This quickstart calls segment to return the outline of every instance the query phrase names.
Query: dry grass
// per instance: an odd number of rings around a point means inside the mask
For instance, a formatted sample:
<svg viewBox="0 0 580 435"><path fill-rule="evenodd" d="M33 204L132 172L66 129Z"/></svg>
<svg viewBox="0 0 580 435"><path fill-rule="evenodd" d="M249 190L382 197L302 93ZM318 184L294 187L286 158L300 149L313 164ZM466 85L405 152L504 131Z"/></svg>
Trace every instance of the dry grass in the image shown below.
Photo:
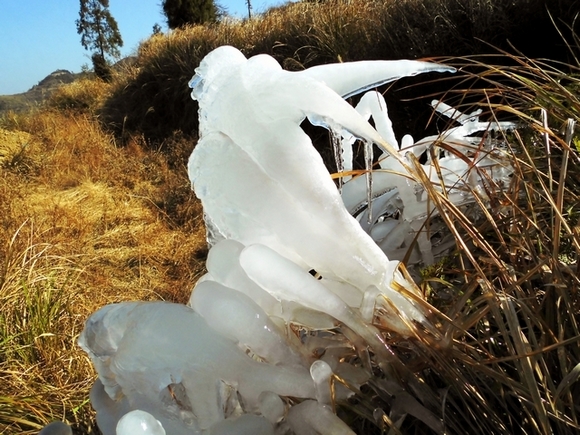
<svg viewBox="0 0 580 435"><path fill-rule="evenodd" d="M93 79L83 78L66 86L62 86L53 91L45 103L45 106L60 110L82 112L93 111L102 105L110 93L110 86L106 83L99 79Z"/></svg>
<svg viewBox="0 0 580 435"><path fill-rule="evenodd" d="M580 306L580 154L577 147L579 136L575 123L580 119L577 75L568 73L577 69L577 65L561 65L509 55L512 67L485 64L470 57L448 60L463 70L464 84L474 87L452 89L448 97L468 112L475 107L483 108L491 120L496 116L515 118L522 126L512 135L497 138L505 143L506 151L514 163L515 171L508 190L477 201L477 206L468 213L455 207L446 196L433 188L417 163L414 176L421 181L456 240L456 250L442 263L424 271L423 289L438 312L439 329L434 338L425 341L425 331L416 331L417 340L408 341L394 337L392 343L405 363L415 368L415 376L430 387L438 401L433 402L417 397L424 406L444 421L448 433L465 433L467 426L470 434L574 434L580 429L578 401L579 390L580 350L579 312ZM430 433L419 413L397 425L391 421L387 426L396 434L395 425L404 433ZM379 402L388 415L397 414L393 400L384 402L388 394L379 384L361 400Z"/></svg>
<svg viewBox="0 0 580 435"><path fill-rule="evenodd" d="M237 47L247 56L263 53L270 54L285 68L297 70L323 63L369 59L391 59L482 54L490 52L490 44L507 50L512 42L529 56L565 56L565 49L551 22L544 0L519 0L515 2L471 0L467 1L447 0L441 1L419 0L392 1L356 0L329 0L322 2L298 2L274 9L253 20L245 21L227 21L218 25L190 27L152 38L140 47L138 57L129 74L119 77L101 113L102 119L120 135L138 132L153 142L159 142L177 130L193 136L197 129L197 106L191 102L186 84L194 73L195 68L206 54L218 46L227 44ZM556 23L561 19L568 23L573 19L573 0L563 0L549 5ZM425 89L420 89L404 97L425 95ZM403 118L412 118L418 114L408 112ZM413 134L421 131L406 131Z"/></svg>
<svg viewBox="0 0 580 435"><path fill-rule="evenodd" d="M41 426L54 419L65 419L86 433L94 423L86 395L95 376L90 363L76 345L76 340L88 315L104 304L123 300L144 299L163 299L184 302L188 298L191 287L203 269L205 242L199 214L200 208L191 193L183 159L143 150L142 140L136 138L124 148L117 148L115 138L103 131L93 115L76 107L74 111L58 111L47 109L25 115L9 115L2 120L3 154L0 163L0 352L0 434L36 433ZM94 84L89 83L89 89L82 91L89 95ZM64 88L62 95L73 91Z"/></svg>

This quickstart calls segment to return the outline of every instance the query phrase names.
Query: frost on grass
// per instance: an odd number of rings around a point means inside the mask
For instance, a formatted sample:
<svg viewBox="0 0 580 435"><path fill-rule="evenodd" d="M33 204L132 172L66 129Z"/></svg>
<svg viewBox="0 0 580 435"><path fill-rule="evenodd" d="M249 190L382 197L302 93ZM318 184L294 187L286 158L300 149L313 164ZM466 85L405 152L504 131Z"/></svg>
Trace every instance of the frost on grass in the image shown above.
<svg viewBox="0 0 580 435"><path fill-rule="evenodd" d="M429 306L396 257L434 210L416 174L419 169L458 205L469 202L472 194L483 196L491 179L497 188L509 175L509 167L490 151L474 153L479 144L473 133L506 126L480 122L477 114L463 115L438 102L437 111L458 121L459 126L444 133L447 140L456 144L456 152L430 153L431 159L418 167L412 157L432 149L440 138L427 138L417 141L407 136L398 145L381 94L367 91L355 109L343 99L402 77L429 72L449 73L453 68L420 61L370 61L320 66L299 72L286 72L267 54L246 59L237 49L225 45L205 56L190 83L193 98L199 102L200 139L187 165L195 193L202 200L210 247L206 274L195 286L188 306L159 302L130 302L106 306L90 317L78 342L91 358L100 376L90 395L102 433L124 435L133 424L143 428L142 434L353 434L352 430L334 413L335 405L351 396L379 370L385 384L398 391L397 415L411 413L437 431L443 430L441 421L397 384L397 376L405 378L416 395L426 388L412 379L375 324L402 336L412 336L419 328L432 329ZM356 140L364 143L366 167L363 175L335 183L300 125L305 118L332 131L338 170L352 170L352 147ZM428 263L434 259L432 239L418 237L420 262ZM381 148L380 169L372 170L374 145ZM484 177L479 169L490 166L497 171ZM376 129L367 120L372 116Z"/></svg>

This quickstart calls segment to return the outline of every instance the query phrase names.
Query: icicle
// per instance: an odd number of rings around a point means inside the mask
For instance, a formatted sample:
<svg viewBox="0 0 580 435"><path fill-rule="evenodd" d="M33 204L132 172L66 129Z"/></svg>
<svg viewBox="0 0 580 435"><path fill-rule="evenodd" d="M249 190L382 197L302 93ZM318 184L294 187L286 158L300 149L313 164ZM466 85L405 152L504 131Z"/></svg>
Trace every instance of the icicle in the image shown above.
<svg viewBox="0 0 580 435"><path fill-rule="evenodd" d="M331 382L331 377L333 373L331 367L325 362L321 360L314 361L310 368L310 373L314 382L316 393L316 399L320 405L332 405L332 398L330 382Z"/></svg>
<svg viewBox="0 0 580 435"><path fill-rule="evenodd" d="M330 131L331 140L333 155L335 161L337 174L341 174L345 170L344 165L343 151L342 142L342 133L332 128ZM342 187L344 182L342 176L339 176L337 180L338 188L339 192L342 193Z"/></svg>
<svg viewBox="0 0 580 435"><path fill-rule="evenodd" d="M372 177L373 155L373 143L369 141L364 141L364 157L365 161L367 197L368 213L368 224L372 225L373 221L372 206L372 200L373 196L372 191Z"/></svg>
<svg viewBox="0 0 580 435"><path fill-rule="evenodd" d="M372 323L374 312L376 299L380 293L379 289L375 286L369 286L369 288L365 291L361 305L360 310L361 316L366 323Z"/></svg>

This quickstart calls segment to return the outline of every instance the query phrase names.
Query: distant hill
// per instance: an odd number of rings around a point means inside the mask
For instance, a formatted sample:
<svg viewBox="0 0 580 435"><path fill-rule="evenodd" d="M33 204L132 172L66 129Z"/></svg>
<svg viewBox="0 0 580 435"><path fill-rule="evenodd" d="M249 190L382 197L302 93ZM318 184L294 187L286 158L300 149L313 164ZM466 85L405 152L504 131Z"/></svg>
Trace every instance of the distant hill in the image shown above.
<svg viewBox="0 0 580 435"><path fill-rule="evenodd" d="M0 113L8 110L21 111L39 104L45 99L56 89L60 86L70 83L86 75L88 73L73 73L67 70L61 70L59 69L51 73L26 92L17 94L0 96Z"/></svg>
<svg viewBox="0 0 580 435"><path fill-rule="evenodd" d="M82 78L95 77L92 72L73 73L67 70L60 69L51 73L30 89L23 93L8 95L0 95L0 113L11 110L16 112L25 110L38 105L48 98L53 91L63 85L71 83ZM121 59L112 65L112 71L122 74L128 68L136 62L137 56L129 56Z"/></svg>

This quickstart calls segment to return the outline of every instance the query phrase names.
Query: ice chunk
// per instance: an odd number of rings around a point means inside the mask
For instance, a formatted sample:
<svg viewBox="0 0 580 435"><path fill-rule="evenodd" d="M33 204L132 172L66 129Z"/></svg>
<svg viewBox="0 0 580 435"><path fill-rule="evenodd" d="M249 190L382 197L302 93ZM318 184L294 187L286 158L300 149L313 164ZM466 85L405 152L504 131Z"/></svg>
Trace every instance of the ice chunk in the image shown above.
<svg viewBox="0 0 580 435"><path fill-rule="evenodd" d="M139 410L134 410L124 415L119 421L116 428L116 435L165 435L166 433L160 422L147 412Z"/></svg>
<svg viewBox="0 0 580 435"><path fill-rule="evenodd" d="M283 419L285 410L285 405L280 396L272 392L266 391L260 394L259 401L259 409L261 414L269 421L273 424L277 423Z"/></svg>
<svg viewBox="0 0 580 435"><path fill-rule="evenodd" d="M275 434L273 426L268 420L260 416L249 414L245 414L235 419L227 419L216 424L211 428L210 435L273 435Z"/></svg>
<svg viewBox="0 0 580 435"><path fill-rule="evenodd" d="M393 61L364 61L343 63L315 66L299 73L320 81L344 98L361 93L372 88L407 77L429 72L455 72L455 68L434 63L409 60L395 60Z"/></svg>
<svg viewBox="0 0 580 435"><path fill-rule="evenodd" d="M247 277L239 263L239 256L245 246L235 240L229 239L225 239L210 248L207 259L206 266L214 281L218 282L223 285L237 290L245 294L249 297L271 316L281 316L281 307L278 301Z"/></svg>
<svg viewBox="0 0 580 435"><path fill-rule="evenodd" d="M291 261L280 255L275 251L265 245L255 244L245 248L240 257L241 265L251 279L267 290L274 296L283 300L295 301L306 307L324 312L340 320L344 319L349 309L346 303L308 273Z"/></svg>
<svg viewBox="0 0 580 435"><path fill-rule="evenodd" d="M204 281L196 286L192 294L191 301L192 308L204 318L210 327L223 336L237 341L262 359L272 364L301 365L302 362L298 354L293 351L286 341L282 333L258 304L241 292L234 290L212 281Z"/></svg>
<svg viewBox="0 0 580 435"><path fill-rule="evenodd" d="M320 405L332 405L331 384L331 378L333 374L331 367L324 361L318 360L313 362L310 368L310 372L316 389L316 399Z"/></svg>
<svg viewBox="0 0 580 435"><path fill-rule="evenodd" d="M96 413L96 418L97 424L102 434L107 435L116 435L116 425L123 415L131 411L131 407L128 402L127 397L123 395L119 387L119 393L117 399L113 400L105 390L103 383L101 378L97 378L90 391L89 398L92 406ZM96 371L100 374L104 365L97 366L93 360L94 367L101 367Z"/></svg>
<svg viewBox="0 0 580 435"><path fill-rule="evenodd" d="M302 367L276 366L252 360L232 341L222 336L209 327L202 317L189 308L182 305L160 302L140 303L135 301L105 306L90 317L79 339L80 346L88 353L100 373L106 374L109 390L115 393L116 401L126 399L131 409L141 409L153 414L171 434L185 434L195 430L206 429L226 417L227 404L233 391L223 386L231 386L250 406L257 403L262 391L271 391L281 395L307 398L315 396L314 389L308 370ZM96 412L111 413L110 402ZM181 391L179 398L173 391Z"/></svg>
<svg viewBox="0 0 580 435"><path fill-rule="evenodd" d="M240 263L250 278L278 298L299 302L306 307L324 312L336 318L357 333L385 360L390 360L391 356L381 335L372 324L364 323L359 314L336 295L306 272L295 264L264 245L257 244L247 247L240 256ZM391 304L389 317L384 317L391 328L404 335L408 330L408 323L413 319L421 319L422 315L406 297L394 290L386 287L380 295ZM403 278L396 269L396 262L388 272L400 282L404 282Z"/></svg>
<svg viewBox="0 0 580 435"><path fill-rule="evenodd" d="M365 292L361 306L360 310L361 316L366 322L371 323L373 319L375 307L376 300L380 293L378 289L374 286L370 286Z"/></svg>
<svg viewBox="0 0 580 435"><path fill-rule="evenodd" d="M385 101L382 95L375 91L368 91L361 98L355 109L365 120L373 119L376 129L386 142L397 149L399 149L399 145L394 133L391 120L388 115L388 109ZM344 138L347 140L351 138Z"/></svg>

